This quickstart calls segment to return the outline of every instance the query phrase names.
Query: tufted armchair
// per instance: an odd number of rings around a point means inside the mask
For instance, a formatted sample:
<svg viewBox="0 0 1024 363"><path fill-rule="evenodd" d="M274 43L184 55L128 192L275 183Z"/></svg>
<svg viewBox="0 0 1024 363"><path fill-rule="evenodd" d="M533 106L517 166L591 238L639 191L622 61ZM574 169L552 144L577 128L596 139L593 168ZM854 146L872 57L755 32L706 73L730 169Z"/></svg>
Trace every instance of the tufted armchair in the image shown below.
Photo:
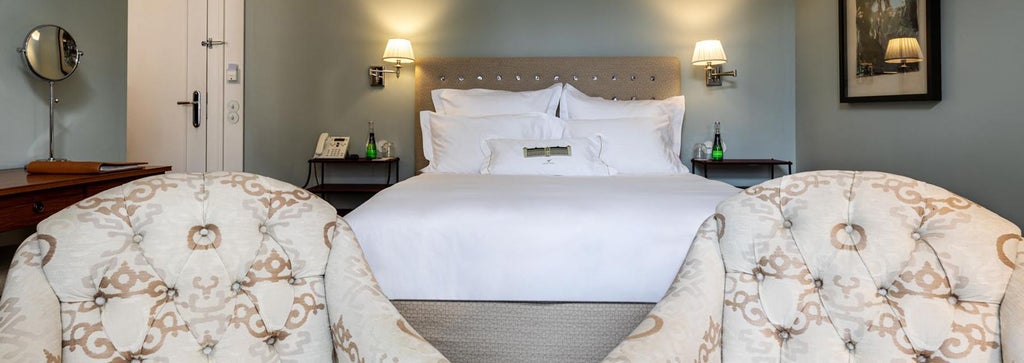
<svg viewBox="0 0 1024 363"><path fill-rule="evenodd" d="M936 362L959 361L982 362L1024 362L1024 247L1019 228L980 206L940 188L903 177L875 172L824 171L796 174L760 184L719 204L716 214L703 224L673 285L640 326L606 358L606 362L780 362Z"/></svg>
<svg viewBox="0 0 1024 363"><path fill-rule="evenodd" d="M271 179L245 173L215 173L207 174L172 174L142 179L93 196L44 220L16 253L0 305L0 362L59 362L63 361L154 362L330 362L335 351L342 362L355 358L377 361L385 357L427 361L444 359L412 330L377 288L349 228L329 204L302 189ZM330 257L344 273L325 284L325 267ZM324 296L333 289L346 293L335 303L329 303ZM355 349L352 334L366 337ZM332 334L331 325L340 328Z"/></svg>

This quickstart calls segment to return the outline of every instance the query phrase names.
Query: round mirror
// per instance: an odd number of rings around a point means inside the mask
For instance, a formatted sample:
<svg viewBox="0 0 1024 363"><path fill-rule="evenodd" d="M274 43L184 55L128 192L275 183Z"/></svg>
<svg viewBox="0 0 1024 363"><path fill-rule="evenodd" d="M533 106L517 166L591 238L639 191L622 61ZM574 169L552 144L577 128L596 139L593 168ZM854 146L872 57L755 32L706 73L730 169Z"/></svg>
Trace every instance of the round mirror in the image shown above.
<svg viewBox="0 0 1024 363"><path fill-rule="evenodd" d="M58 81L66 79L77 69L80 58L83 54L78 48L74 38L64 29L55 25L41 25L32 29L26 37L24 47L21 51L27 64L34 74L41 78L51 81Z"/></svg>

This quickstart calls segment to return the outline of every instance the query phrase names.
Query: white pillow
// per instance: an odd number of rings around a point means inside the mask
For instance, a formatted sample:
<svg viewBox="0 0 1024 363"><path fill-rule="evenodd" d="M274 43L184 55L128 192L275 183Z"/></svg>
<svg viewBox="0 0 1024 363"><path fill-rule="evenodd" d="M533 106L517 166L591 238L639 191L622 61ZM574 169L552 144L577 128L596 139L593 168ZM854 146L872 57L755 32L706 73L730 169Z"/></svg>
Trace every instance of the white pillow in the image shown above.
<svg viewBox="0 0 1024 363"><path fill-rule="evenodd" d="M677 174L689 172L687 168L682 164L678 156L667 147L671 129L668 117L663 116L588 120L574 120L566 122L565 137L591 137L597 135L602 137L603 144L601 159L621 174Z"/></svg>
<svg viewBox="0 0 1024 363"><path fill-rule="evenodd" d="M670 145L672 152L678 156L681 150L682 133L685 110L685 96L677 96L662 100L642 100L620 101L607 100L599 97L590 97L569 84L565 84L561 99L559 116L564 119L601 119L666 115L670 116L671 132Z"/></svg>
<svg viewBox="0 0 1024 363"><path fill-rule="evenodd" d="M485 161L480 171L481 174L510 175L546 175L569 176L610 176L618 173L601 160L602 141L600 136L585 138L542 140L490 139L484 142ZM526 148L545 148L547 147L567 147L570 155L563 155L557 152L549 156L537 156L527 157Z"/></svg>
<svg viewBox="0 0 1024 363"><path fill-rule="evenodd" d="M430 163L424 172L443 173L478 174L485 157L481 144L486 139L548 139L559 138L564 132L564 122L543 113L529 113L513 115L497 115L476 117L444 115L431 113L427 118L420 118L425 140L428 134L432 150L428 159Z"/></svg>
<svg viewBox="0 0 1024 363"><path fill-rule="evenodd" d="M485 89L471 89L467 90L455 89L437 89L430 91L435 110L438 114L451 115L474 116L517 114L532 112L541 112L555 117L562 90L562 83L556 83L545 89L530 91L517 92Z"/></svg>

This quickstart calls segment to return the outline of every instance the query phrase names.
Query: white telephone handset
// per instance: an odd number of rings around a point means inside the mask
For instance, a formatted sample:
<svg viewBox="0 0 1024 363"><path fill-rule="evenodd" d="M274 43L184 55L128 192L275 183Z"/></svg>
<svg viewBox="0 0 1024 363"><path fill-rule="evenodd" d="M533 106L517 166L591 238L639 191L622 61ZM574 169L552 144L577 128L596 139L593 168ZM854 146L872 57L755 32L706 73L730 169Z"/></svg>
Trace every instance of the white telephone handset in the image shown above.
<svg viewBox="0 0 1024 363"><path fill-rule="evenodd" d="M331 136L326 133L322 133L319 137L313 158L344 158L347 156L347 152L349 141L349 137L341 136Z"/></svg>

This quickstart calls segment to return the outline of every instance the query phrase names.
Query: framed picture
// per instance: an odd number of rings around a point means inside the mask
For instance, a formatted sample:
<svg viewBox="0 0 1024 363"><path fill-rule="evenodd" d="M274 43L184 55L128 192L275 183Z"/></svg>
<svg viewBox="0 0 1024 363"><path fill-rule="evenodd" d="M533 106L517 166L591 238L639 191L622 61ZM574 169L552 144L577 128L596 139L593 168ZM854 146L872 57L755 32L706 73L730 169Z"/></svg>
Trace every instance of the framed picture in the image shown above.
<svg viewBox="0 0 1024 363"><path fill-rule="evenodd" d="M840 54L840 103L914 101L941 101L941 73L939 15L939 0L839 0Z"/></svg>

